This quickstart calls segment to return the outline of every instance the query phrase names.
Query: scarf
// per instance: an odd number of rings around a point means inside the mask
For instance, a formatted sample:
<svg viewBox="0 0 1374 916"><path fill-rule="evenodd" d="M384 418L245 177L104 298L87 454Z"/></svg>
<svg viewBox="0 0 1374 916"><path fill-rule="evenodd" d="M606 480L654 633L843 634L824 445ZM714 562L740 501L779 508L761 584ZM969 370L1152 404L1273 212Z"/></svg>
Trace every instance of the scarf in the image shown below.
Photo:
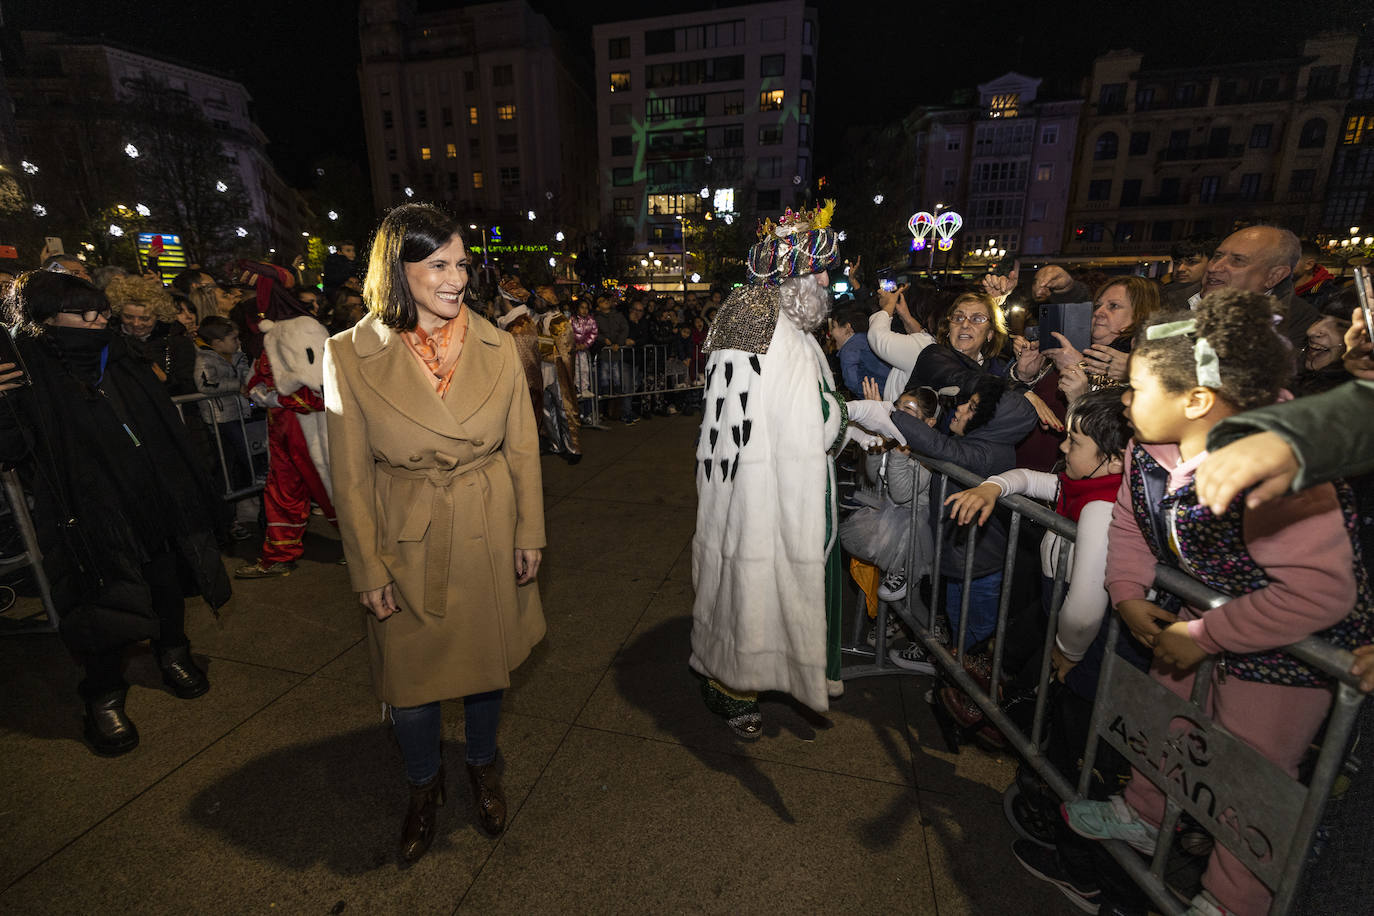
<svg viewBox="0 0 1374 916"><path fill-rule="evenodd" d="M1076 522L1085 506L1094 501L1114 502L1122 480L1122 474L1116 473L1085 479L1072 479L1062 472L1058 474L1060 482L1059 491L1055 510L1057 514Z"/></svg>
<svg viewBox="0 0 1374 916"><path fill-rule="evenodd" d="M463 304L458 315L443 324L432 333L427 333L417 325L415 330L404 332L402 336L413 355L420 361L441 399L448 389L467 334L468 326L467 306ZM457 332L456 343L454 339L455 328Z"/></svg>

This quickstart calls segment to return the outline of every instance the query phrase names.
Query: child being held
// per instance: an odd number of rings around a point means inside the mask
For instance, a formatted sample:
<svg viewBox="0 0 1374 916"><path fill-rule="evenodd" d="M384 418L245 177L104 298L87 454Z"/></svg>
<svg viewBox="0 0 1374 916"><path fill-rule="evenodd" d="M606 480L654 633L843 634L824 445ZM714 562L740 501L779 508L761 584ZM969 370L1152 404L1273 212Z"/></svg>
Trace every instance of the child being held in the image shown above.
<svg viewBox="0 0 1374 916"><path fill-rule="evenodd" d="M929 490L931 473L906 447L895 442L891 448L867 455L865 468L868 479L878 484L876 506L871 500L840 523L840 542L853 556L878 567L884 574L876 595L881 601L896 602L906 597L909 582L918 583L929 574L933 551L933 538L929 523ZM897 400L895 409L933 428L940 415L939 397L933 389L923 387L901 394ZM889 614L887 629L888 642L900 638L904 633L896 614ZM864 379L865 393L875 400L882 398L873 379ZM913 524L911 507L914 498L916 502L916 519ZM876 634L870 630L869 645L876 644ZM913 568L907 569L909 554L915 559ZM911 541L913 533L916 539L914 550Z"/></svg>
<svg viewBox="0 0 1374 916"><path fill-rule="evenodd" d="M1111 601L1134 637L1154 651L1153 678L1180 697L1189 697L1196 666L1210 655L1222 655L1212 675L1207 710L1214 721L1296 778L1299 763L1326 716L1332 697L1326 678L1280 649L1315 633L1345 649L1371 640L1368 580L1355 547L1348 487L1325 484L1248 509L1241 494L1218 516L1199 502L1192 472L1205 458L1208 431L1231 415L1277 401L1290 359L1289 347L1274 330L1271 298L1249 293L1222 290L1203 299L1194 312L1158 317L1138 332L1129 367L1130 387L1123 397L1134 432L1111 525L1106 580ZM1153 853L1166 798L1143 774L1134 771L1123 795L1106 802L1074 801L1063 806L1064 819L1077 834L1096 839L1119 838L1146 854ZM1216 843L1189 914L1264 914L1273 899L1264 884L1220 843ZM1177 615L1147 599L1157 561L1176 566L1215 589L1234 596L1228 603L1206 611L1184 606Z"/></svg>

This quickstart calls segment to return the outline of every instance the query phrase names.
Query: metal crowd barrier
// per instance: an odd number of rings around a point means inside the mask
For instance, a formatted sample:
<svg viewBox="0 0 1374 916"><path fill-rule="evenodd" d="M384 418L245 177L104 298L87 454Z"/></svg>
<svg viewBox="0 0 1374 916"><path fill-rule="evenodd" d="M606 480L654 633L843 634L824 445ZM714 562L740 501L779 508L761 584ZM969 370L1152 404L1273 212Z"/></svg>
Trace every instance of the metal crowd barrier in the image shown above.
<svg viewBox="0 0 1374 916"><path fill-rule="evenodd" d="M2 471L4 497L16 528L24 546L24 550L16 554L0 558L0 574L6 574L26 567L30 567L46 617L41 623L30 619L14 624L7 624L0 634L11 635L57 632L61 620L52 598L50 584L43 567L43 556L28 507L27 498L17 472L12 469Z"/></svg>
<svg viewBox="0 0 1374 916"><path fill-rule="evenodd" d="M950 651L933 635L942 593L940 567L944 526L952 523L943 507L951 479L962 489L982 483L984 479L956 465L922 456L920 460L938 475L937 500L931 508L941 516L934 542L931 601L927 607L910 575L906 599L892 607L948 681L969 696L1008 743L1063 801L1085 798L1089 789L1100 737L1166 794L1166 814L1159 831L1160 843L1149 865L1123 841L1103 844L1163 913L1179 916L1186 908L1168 887L1163 876L1180 815L1186 812L1240 859L1274 894L1270 916L1288 915L1324 808L1342 764L1363 696L1349 671L1354 655L1311 636L1285 650L1331 676L1338 685L1317 760L1307 785L1295 780L1256 751L1212 722L1204 712L1215 659L1198 666L1192 697L1186 702L1120 659L1115 649L1122 624L1115 612L1106 613L1107 641L1077 786L1071 784L1042 753L1053 641L1066 588L1070 550L1058 551L1031 733L1023 734L990 694L963 668L977 525L967 526L960 623ZM998 689L1021 523L1023 517L1072 541L1077 525L1025 496L1000 497L999 506L1010 510L992 665L992 691ZM862 639L867 616L861 609L843 653L860 661L843 667L842 679L887 675L915 676L889 660L886 647L887 602L879 602L872 649ZM1198 608L1215 608L1230 599L1174 568L1157 565L1154 585ZM916 524L916 503L913 499L912 524Z"/></svg>
<svg viewBox="0 0 1374 916"><path fill-rule="evenodd" d="M704 375L700 373L693 377L690 357L685 360L668 356L668 348L663 345L643 345L615 350L605 347L591 360L589 378L592 393L589 408L593 428L601 426L602 402L627 397L660 398L684 392L704 391Z"/></svg>
<svg viewBox="0 0 1374 916"><path fill-rule="evenodd" d="M245 419L240 411L236 411L241 415L236 419L242 435L243 458L246 467L252 470L252 480L247 486L235 487L230 474L230 464L227 460L226 445L218 423L202 421L209 431L215 443L219 470L224 487L221 499L231 502L262 491L265 482L257 471L257 463L265 464L267 449L265 420ZM236 392L231 394L210 394L202 393L173 396L172 400L182 421L186 422L185 408L189 405L194 405L197 411L202 402L225 400L242 400L242 395Z"/></svg>

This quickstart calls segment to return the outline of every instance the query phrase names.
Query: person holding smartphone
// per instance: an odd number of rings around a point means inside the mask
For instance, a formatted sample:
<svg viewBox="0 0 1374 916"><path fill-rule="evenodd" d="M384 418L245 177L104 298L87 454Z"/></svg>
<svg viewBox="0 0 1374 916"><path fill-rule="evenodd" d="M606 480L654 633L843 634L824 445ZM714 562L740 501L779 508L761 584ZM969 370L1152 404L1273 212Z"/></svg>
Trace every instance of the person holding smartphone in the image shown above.
<svg viewBox="0 0 1374 916"><path fill-rule="evenodd" d="M0 361L0 463L17 469L34 502L34 522L64 642L86 672L78 688L85 705L84 737L97 754L114 757L135 749L140 734L124 708L129 687L122 674L124 652L130 644L150 639L164 682L179 698L192 699L209 691L209 680L192 657L184 626L185 606L183 583L191 583L213 609L228 601L230 590L214 533L215 497L169 395L150 368L109 325L110 305L105 295L85 280L61 272L31 271L18 277L7 303L6 322L15 328L15 350L24 365L25 385L15 361Z"/></svg>

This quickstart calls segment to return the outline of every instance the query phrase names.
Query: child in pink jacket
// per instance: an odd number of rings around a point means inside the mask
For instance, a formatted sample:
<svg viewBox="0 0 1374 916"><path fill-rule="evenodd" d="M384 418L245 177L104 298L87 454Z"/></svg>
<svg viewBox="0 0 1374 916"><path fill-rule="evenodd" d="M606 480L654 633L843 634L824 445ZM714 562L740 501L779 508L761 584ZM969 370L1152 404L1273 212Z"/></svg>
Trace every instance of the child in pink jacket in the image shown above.
<svg viewBox="0 0 1374 916"><path fill-rule="evenodd" d="M1213 426L1233 414L1277 400L1284 377L1274 368L1290 364L1287 346L1273 330L1271 300L1261 295L1227 291L1208 296L1193 313L1160 317L1140 332L1130 363L1130 389L1122 398L1135 431L1110 529L1106 584L1112 603L1133 635L1154 650L1153 678L1179 696L1189 697L1195 667L1209 655L1221 655L1213 675L1207 713L1218 723L1296 778L1299 763L1327 714L1332 695L1325 677L1278 649L1315 633L1349 649L1369 639L1368 583L1354 545L1350 500L1330 483L1248 510L1239 496L1221 516L1199 504L1192 476L1206 455L1206 436ZM1135 770L1123 796L1105 802L1077 801L1064 805L1064 818L1080 836L1123 839L1141 852L1153 853L1166 797L1141 773ZM1220 843L1216 844L1189 914L1264 914L1273 899L1264 884ZM1234 598L1211 611L1182 606L1175 615L1147 598L1157 562L1173 565Z"/></svg>

